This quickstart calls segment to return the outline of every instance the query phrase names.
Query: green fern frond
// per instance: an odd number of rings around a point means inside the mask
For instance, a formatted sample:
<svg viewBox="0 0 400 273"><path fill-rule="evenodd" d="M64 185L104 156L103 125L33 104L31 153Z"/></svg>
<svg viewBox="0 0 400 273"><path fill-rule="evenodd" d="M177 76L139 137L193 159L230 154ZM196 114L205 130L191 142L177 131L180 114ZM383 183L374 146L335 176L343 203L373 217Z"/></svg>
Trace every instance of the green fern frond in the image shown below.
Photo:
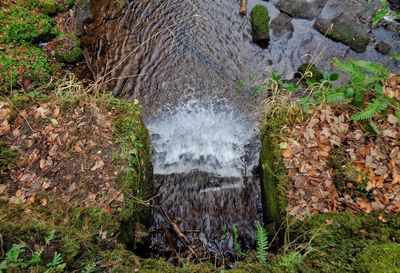
<svg viewBox="0 0 400 273"><path fill-rule="evenodd" d="M373 118L374 115L384 110L388 107L389 104L386 102L379 100L375 100L371 103L369 103L367 108L357 113L352 115L351 118L354 121L367 120Z"/></svg>
<svg viewBox="0 0 400 273"><path fill-rule="evenodd" d="M257 254L256 256L258 261L262 263L264 263L267 261L268 249L268 238L267 233L264 227L258 223L257 224Z"/></svg>
<svg viewBox="0 0 400 273"><path fill-rule="evenodd" d="M344 93L342 92L338 92L337 90L333 90L333 91L328 93L326 96L326 101L330 103L334 103L339 101L343 101L347 99Z"/></svg>

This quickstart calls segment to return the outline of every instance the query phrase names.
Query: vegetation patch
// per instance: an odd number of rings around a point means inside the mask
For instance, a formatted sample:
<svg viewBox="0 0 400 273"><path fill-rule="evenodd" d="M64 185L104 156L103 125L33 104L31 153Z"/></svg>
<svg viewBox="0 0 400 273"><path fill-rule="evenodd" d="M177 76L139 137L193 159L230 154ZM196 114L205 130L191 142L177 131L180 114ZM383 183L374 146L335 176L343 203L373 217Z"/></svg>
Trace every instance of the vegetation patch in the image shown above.
<svg viewBox="0 0 400 273"><path fill-rule="evenodd" d="M56 31L53 25L52 20L49 16L42 14L20 7L16 7L9 10L0 10L0 43L7 43L34 42L47 41L56 35Z"/></svg>
<svg viewBox="0 0 400 273"><path fill-rule="evenodd" d="M19 87L26 90L31 91L37 86L44 84L48 82L53 71L51 63L47 60L47 56L44 50L40 48L26 44L13 47L8 47L4 50L0 52L0 90L4 92L13 88Z"/></svg>

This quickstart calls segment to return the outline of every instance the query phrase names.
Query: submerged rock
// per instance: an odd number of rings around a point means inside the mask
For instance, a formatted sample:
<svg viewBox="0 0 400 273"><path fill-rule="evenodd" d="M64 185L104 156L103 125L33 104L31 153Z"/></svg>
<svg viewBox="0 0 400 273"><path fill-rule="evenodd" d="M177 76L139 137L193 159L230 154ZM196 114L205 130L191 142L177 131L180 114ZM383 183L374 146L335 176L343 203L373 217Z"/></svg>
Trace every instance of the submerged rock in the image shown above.
<svg viewBox="0 0 400 273"><path fill-rule="evenodd" d="M251 19L253 34L253 42L256 43L263 48L267 48L270 39L269 30L269 21L270 19L268 9L266 6L261 5L257 5L252 9L251 14Z"/></svg>
<svg viewBox="0 0 400 273"><path fill-rule="evenodd" d="M363 52L365 51L369 41L369 33L371 30L372 12L366 1L358 0L354 0L350 1L346 0L329 0L314 24L314 28L324 35L334 40L339 41L349 46L353 49L359 52Z"/></svg>
<svg viewBox="0 0 400 273"><path fill-rule="evenodd" d="M326 4L327 0L280 0L274 5L283 12L288 14L293 17L298 18L311 20L317 17Z"/></svg>
<svg viewBox="0 0 400 273"><path fill-rule="evenodd" d="M377 51L384 55L388 55L390 52L392 47L387 43L383 41L381 41L377 43L375 47Z"/></svg>

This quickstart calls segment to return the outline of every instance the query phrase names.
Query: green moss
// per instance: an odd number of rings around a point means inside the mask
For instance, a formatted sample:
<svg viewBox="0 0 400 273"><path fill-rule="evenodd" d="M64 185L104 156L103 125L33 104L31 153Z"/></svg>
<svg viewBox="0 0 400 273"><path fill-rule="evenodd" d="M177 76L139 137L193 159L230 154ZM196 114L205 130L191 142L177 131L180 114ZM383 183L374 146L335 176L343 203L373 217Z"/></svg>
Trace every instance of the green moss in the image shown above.
<svg viewBox="0 0 400 273"><path fill-rule="evenodd" d="M126 195L128 207L122 214L122 221L121 240L131 248L137 249L139 241L134 235L134 230L138 228L145 227L150 224L150 209L147 205L140 204L137 200L145 202L153 196L152 175L152 168L150 154L150 140L147 128L143 124L140 117L140 107L137 103L126 100L110 98L108 105L108 110L114 113L117 117L114 121L116 142L121 146L122 153L120 155L122 159L127 161L128 166L123 174L119 177L119 184L131 194Z"/></svg>
<svg viewBox="0 0 400 273"><path fill-rule="evenodd" d="M287 206L286 191L286 185L287 181L286 174L286 170L283 163L280 147L280 129L287 120L279 118L270 118L261 128L261 151L260 155L261 175L261 191L264 223L266 223L269 236L273 236L278 232L278 228L281 224L286 206Z"/></svg>
<svg viewBox="0 0 400 273"><path fill-rule="evenodd" d="M28 90L27 85L33 84L33 87L46 83L49 79L53 72L53 69L46 57L46 53L41 49L33 46L25 45L7 48L3 51L0 51L0 89L6 90L17 86L17 84L24 85Z"/></svg>
<svg viewBox="0 0 400 273"><path fill-rule="evenodd" d="M81 60L83 56L83 52L81 48L80 47L80 41L77 36L76 36L72 34L61 34L60 37L57 42L58 46L57 46L55 51L55 55L58 61L59 61L71 64L75 63Z"/></svg>
<svg viewBox="0 0 400 273"><path fill-rule="evenodd" d="M52 20L49 16L35 12L20 7L16 7L8 11L0 11L0 43L19 43L23 41L30 42L48 41L56 35L56 30L53 25Z"/></svg>
<svg viewBox="0 0 400 273"><path fill-rule="evenodd" d="M400 244L396 243L385 243L387 244L367 246L357 257L358 268L357 266L358 272L368 272L372 273L376 272L387 273L396 273L400 272Z"/></svg>
<svg viewBox="0 0 400 273"><path fill-rule="evenodd" d="M267 47L270 39L269 32L269 21L270 19L268 9L266 6L262 5L257 5L252 9L251 14L251 19L253 34L253 42L258 44L262 47Z"/></svg>
<svg viewBox="0 0 400 273"><path fill-rule="evenodd" d="M9 146L5 144L0 142L0 175L4 174L2 173L9 169L9 165L13 162L15 157L16 157L16 151L11 149L10 148Z"/></svg>
<svg viewBox="0 0 400 273"><path fill-rule="evenodd" d="M328 37L341 42L348 45L353 49L359 52L364 52L369 41L368 33L365 33L357 24L353 24L343 17L339 16L332 21L330 20L317 20L315 24L316 24L319 29L323 29L330 30L326 32L327 37Z"/></svg>
<svg viewBox="0 0 400 273"><path fill-rule="evenodd" d="M364 272L359 267L363 262L359 255L369 247L375 245L380 245L393 242L400 243L399 216L385 216L389 222L385 224L379 221L377 215L365 214L356 214L341 212L339 213L330 213L314 215L302 222L298 222L290 227L293 238L302 238L302 243L311 242L314 251L305 258L304 263L301 267L301 272L355 272L359 271ZM380 271L370 271L373 272L382 272Z"/></svg>
<svg viewBox="0 0 400 273"><path fill-rule="evenodd" d="M57 4L55 0L45 0L43 1L42 1L40 6L42 11L46 14L51 15L55 14L56 13L58 8Z"/></svg>

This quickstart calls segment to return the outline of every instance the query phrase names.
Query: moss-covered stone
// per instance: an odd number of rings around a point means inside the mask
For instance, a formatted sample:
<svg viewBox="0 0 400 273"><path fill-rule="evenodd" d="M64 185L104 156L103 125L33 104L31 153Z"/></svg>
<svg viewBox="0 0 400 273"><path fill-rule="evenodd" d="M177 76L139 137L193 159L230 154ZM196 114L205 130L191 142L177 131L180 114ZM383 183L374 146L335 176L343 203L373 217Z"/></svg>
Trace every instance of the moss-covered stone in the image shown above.
<svg viewBox="0 0 400 273"><path fill-rule="evenodd" d="M80 47L80 41L78 37L72 34L63 34L55 41L53 42L56 44L55 55L58 61L64 62L69 64L73 64L76 63L81 60L83 56L83 52L81 48Z"/></svg>
<svg viewBox="0 0 400 273"><path fill-rule="evenodd" d="M314 64L304 63L298 68L298 72L296 76L300 78L304 78L307 81L311 83L319 82L323 79L323 75L321 72Z"/></svg>
<svg viewBox="0 0 400 273"><path fill-rule="evenodd" d="M251 19L253 35L253 42L256 43L262 47L265 48L267 47L270 39L269 30L269 23L270 19L268 9L266 6L262 5L257 5L252 9L251 14Z"/></svg>
<svg viewBox="0 0 400 273"><path fill-rule="evenodd" d="M389 44L383 41L381 41L377 43L375 47L377 51L384 55L388 55L390 52L392 48Z"/></svg>
<svg viewBox="0 0 400 273"><path fill-rule="evenodd" d="M54 0L45 0L40 3L41 9L45 14L52 15L56 13L57 13L58 7L57 2Z"/></svg>

